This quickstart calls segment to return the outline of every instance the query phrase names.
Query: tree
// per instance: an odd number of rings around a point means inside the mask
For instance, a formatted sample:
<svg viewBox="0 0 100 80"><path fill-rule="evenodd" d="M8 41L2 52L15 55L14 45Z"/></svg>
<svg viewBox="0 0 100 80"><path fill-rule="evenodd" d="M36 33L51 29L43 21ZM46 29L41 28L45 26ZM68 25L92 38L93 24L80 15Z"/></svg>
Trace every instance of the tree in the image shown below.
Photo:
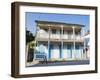
<svg viewBox="0 0 100 80"><path fill-rule="evenodd" d="M28 46L27 53L27 62L32 62L33 60L33 58L34 54L33 56L34 52L34 48L35 44L33 43L35 40L35 35L34 37L31 31L30 33L29 29L28 31L26 27L26 46Z"/></svg>
<svg viewBox="0 0 100 80"><path fill-rule="evenodd" d="M26 44L34 40L35 39L35 35L34 37L33 34L29 31L26 29Z"/></svg>

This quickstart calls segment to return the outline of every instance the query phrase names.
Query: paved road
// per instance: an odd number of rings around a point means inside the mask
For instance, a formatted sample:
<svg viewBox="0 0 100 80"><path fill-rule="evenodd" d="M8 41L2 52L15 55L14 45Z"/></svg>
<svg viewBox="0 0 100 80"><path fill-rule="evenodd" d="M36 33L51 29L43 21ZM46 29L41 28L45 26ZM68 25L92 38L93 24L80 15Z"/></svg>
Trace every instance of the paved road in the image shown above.
<svg viewBox="0 0 100 80"><path fill-rule="evenodd" d="M82 65L89 64L89 60L77 60L75 61L70 61L62 62L58 61L60 62L47 63L48 64L44 63L39 63L35 65L29 66L31 67L35 67L39 66L37 67L48 66L60 66L64 65L62 66L67 65Z"/></svg>

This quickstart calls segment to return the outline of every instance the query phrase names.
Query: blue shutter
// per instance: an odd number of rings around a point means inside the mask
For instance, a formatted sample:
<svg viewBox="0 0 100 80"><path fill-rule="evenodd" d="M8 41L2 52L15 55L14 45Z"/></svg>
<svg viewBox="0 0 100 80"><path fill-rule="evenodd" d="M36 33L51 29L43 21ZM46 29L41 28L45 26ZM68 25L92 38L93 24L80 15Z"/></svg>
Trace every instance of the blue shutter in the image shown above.
<svg viewBox="0 0 100 80"><path fill-rule="evenodd" d="M64 49L61 49L61 45L59 45L60 57L61 59L62 57L62 50Z"/></svg>
<svg viewBox="0 0 100 80"><path fill-rule="evenodd" d="M76 54L76 58L81 58L80 47L80 45L76 45L76 52L75 50Z"/></svg>
<svg viewBox="0 0 100 80"><path fill-rule="evenodd" d="M72 49L71 45L67 45L67 58L72 58Z"/></svg>
<svg viewBox="0 0 100 80"><path fill-rule="evenodd" d="M53 49L53 45L50 44L49 47L49 60L51 57L51 50Z"/></svg>

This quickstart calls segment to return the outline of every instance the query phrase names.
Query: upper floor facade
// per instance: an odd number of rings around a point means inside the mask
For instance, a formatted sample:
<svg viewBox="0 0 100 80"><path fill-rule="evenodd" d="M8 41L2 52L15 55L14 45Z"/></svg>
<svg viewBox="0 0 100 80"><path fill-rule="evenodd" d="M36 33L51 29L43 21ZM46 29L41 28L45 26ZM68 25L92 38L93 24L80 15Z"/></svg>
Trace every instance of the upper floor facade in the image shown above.
<svg viewBox="0 0 100 80"><path fill-rule="evenodd" d="M83 42L82 37L81 39L82 35L82 31L83 25L75 24L70 24L64 23L54 22L40 21L36 21L37 26L37 30L36 39L39 41L47 41L45 40L49 41L47 40L54 41L62 41L60 40L67 42L73 42L73 40L77 42Z"/></svg>

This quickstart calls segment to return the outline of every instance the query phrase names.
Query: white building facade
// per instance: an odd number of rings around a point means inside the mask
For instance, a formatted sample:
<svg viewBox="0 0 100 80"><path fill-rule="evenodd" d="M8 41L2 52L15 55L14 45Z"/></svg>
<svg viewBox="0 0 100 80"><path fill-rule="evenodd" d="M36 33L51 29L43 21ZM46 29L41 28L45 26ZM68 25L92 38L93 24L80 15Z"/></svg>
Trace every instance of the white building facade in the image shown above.
<svg viewBox="0 0 100 80"><path fill-rule="evenodd" d="M87 58L83 55L87 55L86 54L84 50L84 39L82 39L82 30L84 26L85 25L73 24L66 23L56 22L40 21L36 21L37 27L36 39L37 45L37 49L38 47L37 51L41 53L43 53L41 52L45 53L48 61L51 60L82 60ZM42 47L40 49L40 46L44 46Z"/></svg>

